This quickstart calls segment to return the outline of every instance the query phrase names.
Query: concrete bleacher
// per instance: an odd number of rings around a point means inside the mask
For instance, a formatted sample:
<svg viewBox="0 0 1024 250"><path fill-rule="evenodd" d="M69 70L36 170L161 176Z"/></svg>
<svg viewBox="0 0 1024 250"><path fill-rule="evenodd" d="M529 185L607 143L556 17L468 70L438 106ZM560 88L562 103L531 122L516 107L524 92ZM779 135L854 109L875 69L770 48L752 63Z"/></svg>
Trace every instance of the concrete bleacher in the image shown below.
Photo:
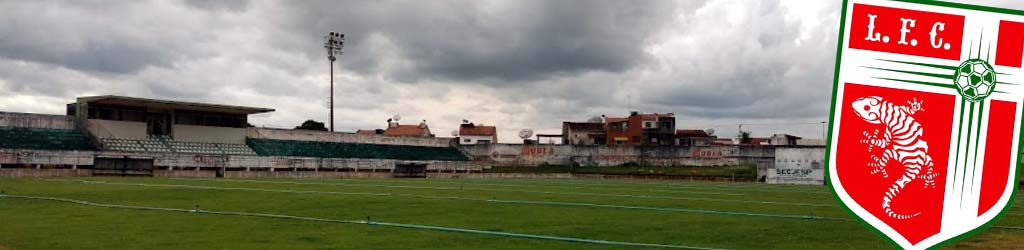
<svg viewBox="0 0 1024 250"><path fill-rule="evenodd" d="M457 149L452 147L437 147L402 145L371 144L339 142L308 141L267 139L248 138L247 143L259 156L283 156L329 158L353 158L376 159L417 160L456 161L465 161L470 160Z"/></svg>
<svg viewBox="0 0 1024 250"><path fill-rule="evenodd" d="M69 129L35 128L23 127L12 127L0 126L0 148L21 149L58 150L93 150L94 148L84 134L77 130Z"/></svg>
<svg viewBox="0 0 1024 250"><path fill-rule="evenodd" d="M217 143L201 142L181 141L172 139L169 137L154 136L144 139L108 138L99 139L107 150L133 152L160 153L204 154L229 155L256 155L256 152L244 144Z"/></svg>

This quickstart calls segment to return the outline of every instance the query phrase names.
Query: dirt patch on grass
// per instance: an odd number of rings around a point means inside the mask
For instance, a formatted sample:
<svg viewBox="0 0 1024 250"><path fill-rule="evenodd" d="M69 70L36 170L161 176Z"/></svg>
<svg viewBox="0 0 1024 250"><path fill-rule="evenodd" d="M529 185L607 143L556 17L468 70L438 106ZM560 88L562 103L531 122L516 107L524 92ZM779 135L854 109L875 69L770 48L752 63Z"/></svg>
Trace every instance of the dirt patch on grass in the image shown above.
<svg viewBox="0 0 1024 250"><path fill-rule="evenodd" d="M990 230L978 234L957 243L949 245L949 249L1018 249L1024 246L1024 233L1017 231L1002 230L998 231L994 230Z"/></svg>
<svg viewBox="0 0 1024 250"><path fill-rule="evenodd" d="M0 250L9 250L11 249L5 246L0 245Z"/></svg>

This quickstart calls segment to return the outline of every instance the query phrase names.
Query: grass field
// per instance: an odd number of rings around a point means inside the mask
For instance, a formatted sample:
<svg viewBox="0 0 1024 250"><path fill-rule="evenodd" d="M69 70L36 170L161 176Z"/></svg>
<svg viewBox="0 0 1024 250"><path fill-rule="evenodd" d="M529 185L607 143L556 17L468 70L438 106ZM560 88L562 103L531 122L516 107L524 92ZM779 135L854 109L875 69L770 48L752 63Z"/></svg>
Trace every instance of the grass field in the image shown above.
<svg viewBox="0 0 1024 250"><path fill-rule="evenodd" d="M463 179L259 179L255 180L119 178L0 179L0 189L8 196L0 199L0 249L374 249L666 249L679 246L718 249L892 249L890 245L851 217L835 203L826 186L775 186L747 183L736 184L724 183L587 180ZM1024 230L1014 229L1024 227L1024 210L1018 202L995 226L946 249L1024 249ZM90 204L40 199L44 197L72 199ZM639 244L656 244L665 246L643 246Z"/></svg>
<svg viewBox="0 0 1024 250"><path fill-rule="evenodd" d="M617 166L595 167L574 167L558 165L544 165L535 167L505 166L494 167L484 172L501 173L563 173L586 174L623 175L641 176L643 175L664 176L668 177L677 176L712 177L720 177L753 180L757 179L757 171L756 166L752 165L718 166L680 166L662 167L629 165Z"/></svg>

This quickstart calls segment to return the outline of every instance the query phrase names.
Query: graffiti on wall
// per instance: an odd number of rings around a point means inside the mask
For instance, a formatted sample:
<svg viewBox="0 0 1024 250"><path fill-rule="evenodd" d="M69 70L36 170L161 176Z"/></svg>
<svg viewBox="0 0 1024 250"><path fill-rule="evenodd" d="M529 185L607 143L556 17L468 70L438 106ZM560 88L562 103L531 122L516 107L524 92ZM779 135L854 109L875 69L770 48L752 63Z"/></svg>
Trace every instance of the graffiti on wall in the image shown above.
<svg viewBox="0 0 1024 250"><path fill-rule="evenodd" d="M523 157L545 157L554 154L554 148L546 147L542 147L523 145L520 155Z"/></svg>
<svg viewBox="0 0 1024 250"><path fill-rule="evenodd" d="M722 150L718 148L713 148L711 149L696 149L691 152L691 157L696 158L721 158L723 157Z"/></svg>

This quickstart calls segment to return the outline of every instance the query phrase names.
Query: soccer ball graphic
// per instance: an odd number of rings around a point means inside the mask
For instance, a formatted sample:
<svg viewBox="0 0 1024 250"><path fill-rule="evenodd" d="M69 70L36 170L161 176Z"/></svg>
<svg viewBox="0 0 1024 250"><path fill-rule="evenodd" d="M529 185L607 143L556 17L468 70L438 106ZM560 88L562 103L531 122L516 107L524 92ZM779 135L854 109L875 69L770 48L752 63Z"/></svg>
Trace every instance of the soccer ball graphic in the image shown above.
<svg viewBox="0 0 1024 250"><path fill-rule="evenodd" d="M968 100L974 102L980 101L989 96L995 90L996 80L996 73L993 68L988 62L978 59L971 59L964 62L958 67L954 77L956 85L961 95Z"/></svg>

